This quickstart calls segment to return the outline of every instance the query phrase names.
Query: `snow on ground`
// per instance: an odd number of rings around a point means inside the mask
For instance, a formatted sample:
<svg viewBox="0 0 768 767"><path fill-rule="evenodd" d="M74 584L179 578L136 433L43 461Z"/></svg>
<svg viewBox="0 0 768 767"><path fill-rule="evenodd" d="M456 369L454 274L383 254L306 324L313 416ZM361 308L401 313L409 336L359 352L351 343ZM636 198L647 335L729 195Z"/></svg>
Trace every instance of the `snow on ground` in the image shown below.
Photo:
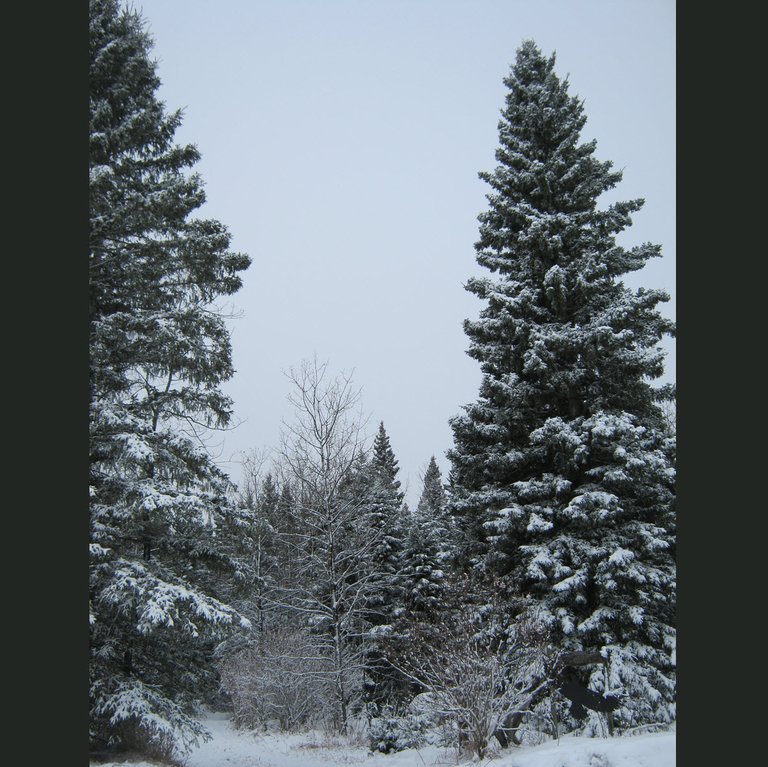
<svg viewBox="0 0 768 767"><path fill-rule="evenodd" d="M192 753L187 762L187 767L345 767L357 765L368 767L455 767L462 765L481 767L674 767L676 760L676 731L604 739L566 736L557 741L550 740L536 746L513 747L510 751L479 761L458 760L455 751L431 746L387 755L370 753L364 745L353 745L344 739L319 733L298 735L266 734L234 730L226 714L211 714L202 721L214 737ZM134 762L129 764L102 764L97 767L157 767L156 763Z"/></svg>

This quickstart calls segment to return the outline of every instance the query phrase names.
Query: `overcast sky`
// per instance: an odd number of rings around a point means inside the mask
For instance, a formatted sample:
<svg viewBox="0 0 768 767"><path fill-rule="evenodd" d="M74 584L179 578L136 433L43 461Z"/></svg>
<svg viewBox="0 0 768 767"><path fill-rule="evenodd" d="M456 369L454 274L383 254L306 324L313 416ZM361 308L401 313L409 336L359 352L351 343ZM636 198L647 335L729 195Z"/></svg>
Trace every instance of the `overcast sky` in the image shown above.
<svg viewBox="0 0 768 767"><path fill-rule="evenodd" d="M483 303L462 288L468 277L485 272L475 264L476 217L486 206L486 187L477 172L494 169L498 119L506 91L502 82L523 39L533 38L546 55L556 51L558 75L569 78L570 92L584 99L588 119L583 139L597 138L597 156L624 170L624 180L604 201L644 197L647 203L619 242L627 246L647 241L661 244L664 256L626 282L632 286L665 287L673 297L662 311L674 318L675 240L675 0L218 0L138 0L155 41L163 99L169 110L185 109L177 141L196 143L203 156L197 167L205 183L208 201L199 214L219 219L231 230L233 249L249 253L253 261L230 307L242 315L231 323L235 375L224 391L234 398L237 428L211 443L221 465L239 482L239 453L278 445L281 418L289 418L287 369L316 354L335 371L353 371L373 433L383 419L399 464L409 504L415 506L428 460L434 454L445 478L449 466L444 454L453 441L448 419L478 395L479 364L467 356L462 320L477 317ZM670 341L666 378L674 381L674 346Z"/></svg>

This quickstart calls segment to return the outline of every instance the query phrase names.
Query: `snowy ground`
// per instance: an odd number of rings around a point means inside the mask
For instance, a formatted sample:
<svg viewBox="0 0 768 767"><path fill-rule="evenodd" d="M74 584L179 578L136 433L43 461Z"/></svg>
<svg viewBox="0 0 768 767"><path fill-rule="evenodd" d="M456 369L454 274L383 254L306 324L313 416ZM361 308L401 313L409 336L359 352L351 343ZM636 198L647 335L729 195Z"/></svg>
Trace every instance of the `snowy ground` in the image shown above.
<svg viewBox="0 0 768 767"><path fill-rule="evenodd" d="M352 745L342 739L321 735L264 735L233 729L226 715L214 713L203 721L213 736L212 740L202 745L188 758L187 767L348 767L353 764L369 767L446 767L460 765L500 767L674 767L675 762L676 731L608 739L564 737L558 742L549 740L541 745L515 748L499 756L493 756L480 762L458 761L455 751L442 749L433 746L386 755L369 753L365 747ZM120 767L158 767L150 762L133 762ZM98 767L117 767L119 763L108 763Z"/></svg>

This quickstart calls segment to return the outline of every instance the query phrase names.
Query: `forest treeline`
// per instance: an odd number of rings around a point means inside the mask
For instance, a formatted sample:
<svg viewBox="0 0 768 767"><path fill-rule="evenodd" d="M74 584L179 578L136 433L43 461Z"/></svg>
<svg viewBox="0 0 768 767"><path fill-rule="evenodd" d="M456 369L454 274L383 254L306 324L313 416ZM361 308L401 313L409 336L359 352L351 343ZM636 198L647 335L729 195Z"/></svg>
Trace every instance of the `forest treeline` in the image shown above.
<svg viewBox="0 0 768 767"><path fill-rule="evenodd" d="M482 367L479 397L451 419L450 473L445 478L431 457L416 508L407 508L398 478L398 465L384 423L368 441L354 380L317 359L301 361L289 372L292 414L269 461L250 457L238 488L204 449L207 430L228 426L233 406L220 388L233 374L229 331L216 299L236 293L251 259L230 249L230 233L220 221L194 217L205 199L195 146L174 143L181 115L164 109L145 19L116 0L90 0L90 226L89 249L90 408L90 740L93 757L121 749L176 762L207 734L195 715L201 703L230 710L239 727L324 728L343 733L363 725L372 748L387 752L439 738L483 757L493 737L503 746L524 741L526 732L622 733L671 723L675 716L675 472L674 386L653 386L663 373L662 338L675 330L657 307L669 298L662 290L628 289L621 279L661 252L650 242L626 249L616 242L644 201L631 200L598 207L598 198L621 181L621 173L595 157L596 141L581 142L585 108L534 42L523 42L506 77L495 169L480 174L489 188L475 256L488 275L470 279L465 287L484 302L479 317L465 322L470 354Z"/></svg>

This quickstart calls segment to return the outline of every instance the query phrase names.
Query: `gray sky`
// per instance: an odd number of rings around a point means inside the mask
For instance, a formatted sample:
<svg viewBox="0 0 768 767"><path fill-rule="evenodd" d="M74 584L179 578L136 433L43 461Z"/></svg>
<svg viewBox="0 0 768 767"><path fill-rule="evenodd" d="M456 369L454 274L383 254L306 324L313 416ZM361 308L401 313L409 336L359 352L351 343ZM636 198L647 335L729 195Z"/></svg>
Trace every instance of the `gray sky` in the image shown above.
<svg viewBox="0 0 768 767"><path fill-rule="evenodd" d="M230 306L242 316L230 323L236 375L224 390L234 398L236 419L244 423L211 443L222 467L239 481L238 452L278 446L280 419L290 417L284 371L315 354L335 371L353 370L372 433L383 419L400 467L409 505L418 501L422 474L433 453L445 477L449 466L444 454L453 441L448 419L478 395L479 364L467 356L462 320L477 317L483 303L462 288L467 277L485 272L475 264L476 217L486 206L486 187L476 173L494 169L498 119L506 88L501 84L522 40L532 37L547 55L556 51L558 75L569 76L570 92L584 99L588 120L582 138L598 140L596 156L624 170L624 180L605 200L646 198L646 205L619 241L628 246L647 241L661 244L665 255L626 281L630 286L665 287L673 297L662 311L674 318L675 242L675 0L195 0L137 0L154 38L163 98L169 110L184 108L185 116L176 140L198 144L208 201L199 214L221 220L232 231L234 249L248 253L254 260ZM670 343L665 380L674 380L674 344Z"/></svg>

